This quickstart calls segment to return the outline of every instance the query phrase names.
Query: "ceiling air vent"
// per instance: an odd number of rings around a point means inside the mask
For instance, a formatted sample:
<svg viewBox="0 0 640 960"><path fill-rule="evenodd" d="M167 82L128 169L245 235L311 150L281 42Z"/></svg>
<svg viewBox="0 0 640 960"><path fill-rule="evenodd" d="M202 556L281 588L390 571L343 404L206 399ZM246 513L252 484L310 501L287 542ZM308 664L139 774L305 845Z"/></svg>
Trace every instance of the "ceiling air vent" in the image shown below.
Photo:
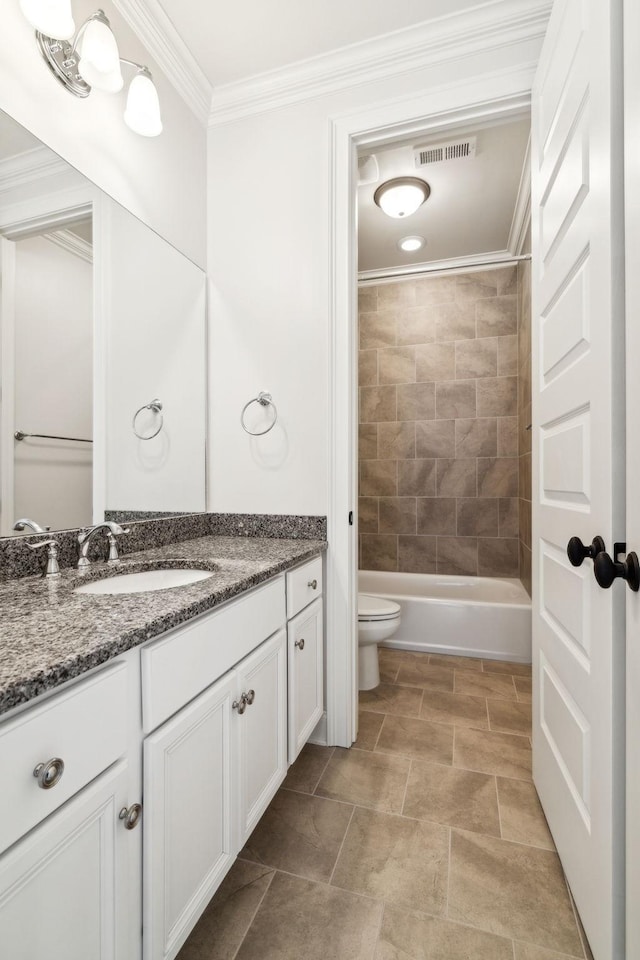
<svg viewBox="0 0 640 960"><path fill-rule="evenodd" d="M476 137L465 139L415 148L414 155L416 168L443 161L475 157L476 149Z"/></svg>

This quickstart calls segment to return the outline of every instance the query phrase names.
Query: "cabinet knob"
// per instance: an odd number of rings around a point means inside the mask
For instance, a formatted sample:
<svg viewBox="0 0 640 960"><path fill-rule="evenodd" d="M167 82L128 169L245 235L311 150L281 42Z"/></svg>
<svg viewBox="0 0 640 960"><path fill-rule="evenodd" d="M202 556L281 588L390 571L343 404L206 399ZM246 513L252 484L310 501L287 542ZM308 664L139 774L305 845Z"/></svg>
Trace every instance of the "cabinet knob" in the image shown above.
<svg viewBox="0 0 640 960"><path fill-rule="evenodd" d="M243 695L245 700L248 705L253 705L255 698L255 690L250 689L247 694Z"/></svg>
<svg viewBox="0 0 640 960"><path fill-rule="evenodd" d="M309 587L314 590L316 590L318 585L318 582L316 578L308 582L308 587Z"/></svg>
<svg viewBox="0 0 640 960"><path fill-rule="evenodd" d="M130 806L122 808L119 813L119 819L124 821L124 825L127 830L131 830L136 827L140 819L142 811L142 805L139 803L135 803Z"/></svg>
<svg viewBox="0 0 640 960"><path fill-rule="evenodd" d="M38 781L38 786L43 789L50 789L56 785L62 777L65 766L63 760L59 758L53 758L45 763L39 763L33 771L33 775Z"/></svg>
<svg viewBox="0 0 640 960"><path fill-rule="evenodd" d="M305 645L305 641L303 637L299 640L294 642L294 646L299 648L301 652L303 650L304 650Z"/></svg>
<svg viewBox="0 0 640 960"><path fill-rule="evenodd" d="M246 695L242 694L239 700L235 700L232 704L232 709L237 710L238 714L241 715L245 712L247 706L247 702Z"/></svg>

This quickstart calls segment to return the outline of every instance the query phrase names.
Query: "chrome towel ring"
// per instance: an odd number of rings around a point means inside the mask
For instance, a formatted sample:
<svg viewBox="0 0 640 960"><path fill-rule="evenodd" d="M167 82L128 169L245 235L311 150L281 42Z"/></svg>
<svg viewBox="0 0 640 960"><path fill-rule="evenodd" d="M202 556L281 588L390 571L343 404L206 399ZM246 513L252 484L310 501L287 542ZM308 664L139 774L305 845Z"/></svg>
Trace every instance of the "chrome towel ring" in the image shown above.
<svg viewBox="0 0 640 960"><path fill-rule="evenodd" d="M161 412L163 408L162 402L156 398L139 408L135 413L132 420L132 425L134 433L140 440L150 440L157 436L163 427L163 416ZM143 435L139 433L136 427L136 419L143 410L150 410L159 416L159 424L155 432L148 435Z"/></svg>
<svg viewBox="0 0 640 960"><path fill-rule="evenodd" d="M276 406L273 401L271 394L267 392L260 391L257 396L246 403L242 410L240 420L242 426L246 433L252 436L261 436L267 433L274 427L277 420L278 414ZM273 409L273 420L264 430L258 431L253 431L248 428L245 423L245 414L250 405L254 403L257 403L264 407L271 406Z"/></svg>

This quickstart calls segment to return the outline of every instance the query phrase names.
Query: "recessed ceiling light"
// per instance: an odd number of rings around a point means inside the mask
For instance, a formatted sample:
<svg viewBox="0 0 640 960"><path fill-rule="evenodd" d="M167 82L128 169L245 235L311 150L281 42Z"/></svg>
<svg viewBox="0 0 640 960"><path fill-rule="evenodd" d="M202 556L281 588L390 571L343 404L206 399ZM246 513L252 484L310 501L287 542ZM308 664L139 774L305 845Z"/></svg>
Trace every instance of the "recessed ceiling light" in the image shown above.
<svg viewBox="0 0 640 960"><path fill-rule="evenodd" d="M425 244L425 239L420 236L407 236L398 241L397 245L399 249L405 252L414 252L422 248Z"/></svg>
<svg viewBox="0 0 640 960"><path fill-rule="evenodd" d="M374 194L374 202L389 216L395 218L405 218L416 212L429 196L431 191L428 183L420 178L412 177L399 177L387 181L379 186Z"/></svg>

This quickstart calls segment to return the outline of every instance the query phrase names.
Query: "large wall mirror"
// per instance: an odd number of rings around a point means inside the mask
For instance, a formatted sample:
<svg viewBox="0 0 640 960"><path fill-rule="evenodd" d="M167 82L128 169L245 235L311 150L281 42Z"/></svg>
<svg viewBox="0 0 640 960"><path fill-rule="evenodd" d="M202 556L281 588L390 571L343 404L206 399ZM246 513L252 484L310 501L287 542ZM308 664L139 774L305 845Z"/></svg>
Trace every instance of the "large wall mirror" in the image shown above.
<svg viewBox="0 0 640 960"><path fill-rule="evenodd" d="M196 265L84 177L0 110L0 537L32 532L28 524L16 530L26 518L44 529L56 530L89 525L110 516L130 518L205 511L206 407L206 276Z"/></svg>

